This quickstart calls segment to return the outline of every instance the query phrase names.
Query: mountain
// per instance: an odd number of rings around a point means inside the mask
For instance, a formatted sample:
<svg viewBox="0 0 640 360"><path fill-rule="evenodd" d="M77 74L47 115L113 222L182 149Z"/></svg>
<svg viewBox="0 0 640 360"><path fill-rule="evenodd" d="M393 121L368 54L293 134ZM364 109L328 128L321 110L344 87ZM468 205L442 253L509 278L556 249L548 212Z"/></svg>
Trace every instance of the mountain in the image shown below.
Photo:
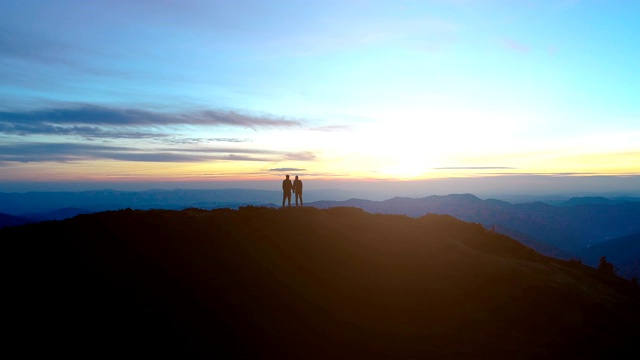
<svg viewBox="0 0 640 360"><path fill-rule="evenodd" d="M510 237L529 247L534 249L542 254L553 257L566 260L575 259L578 257L577 255L555 247L548 243L534 239L518 231L499 225L495 225L490 228L491 230Z"/></svg>
<svg viewBox="0 0 640 360"><path fill-rule="evenodd" d="M10 215L8 214L0 213L0 228L7 226L15 226L25 224L32 222L36 221L27 217Z"/></svg>
<svg viewBox="0 0 640 360"><path fill-rule="evenodd" d="M15 215L31 215L52 212L62 208L80 208L92 212L96 212L129 208L146 210L151 209L169 209L180 210L191 207L211 208L234 207L242 205L265 205L282 200L282 191L274 191L247 189L190 190L186 189L169 190L126 191L104 190L73 192L48 192L0 193L0 212Z"/></svg>
<svg viewBox="0 0 640 360"><path fill-rule="evenodd" d="M329 202L325 201L308 203L308 205L323 208L335 206L355 206L374 213L401 214L416 217L429 213L448 214L465 221L479 223L488 228L498 226L516 231L538 241L546 243L565 252L578 254L589 246L614 238L640 232L640 202L628 202L605 204L587 202L574 205L555 206L539 202L515 204L493 199L482 200L471 194L452 194L445 196L431 196L423 198L404 198L398 197L383 201L364 201L356 199Z"/></svg>
<svg viewBox="0 0 640 360"><path fill-rule="evenodd" d="M9 215L0 213L0 228L8 226L14 226L50 220L61 220L73 217L80 214L85 214L95 212L87 209L76 208L70 207L72 208L63 208L48 212L38 213L31 213L20 216Z"/></svg>
<svg viewBox="0 0 640 360"><path fill-rule="evenodd" d="M41 213L36 213L28 214L29 218L33 219L37 221L57 220L61 220L73 217L77 215L90 213L95 212L90 210L81 208L70 207L53 210L55 211Z"/></svg>
<svg viewBox="0 0 640 360"><path fill-rule="evenodd" d="M628 245L620 250L611 245L596 246L600 244L606 244L613 239L640 233L640 202L635 198L623 198L609 199L597 197L572 198L559 205L552 205L540 202L512 204L507 202L493 199L482 200L471 194L452 194L445 196L431 196L423 198L404 198L398 197L383 201L372 201L353 199L345 201L320 201L307 204L321 208L328 208L336 206L355 206L374 213L389 214L403 214L414 217L430 213L450 215L465 221L477 223L513 238L543 254L567 260L574 259L582 261L591 266L597 266L600 257L605 256L612 262L620 275L628 279L640 278L640 267L633 264L640 264L640 240L627 240Z"/></svg>
<svg viewBox="0 0 640 360"><path fill-rule="evenodd" d="M422 358L439 359L486 359L633 358L640 355L640 287L629 281L581 263L544 256L506 236L448 215L430 214L418 217L376 214L352 207L313 208L274 208L248 206L237 209L123 210L80 215L68 219L1 228L0 237L5 330L3 350L30 358L60 354L73 358L129 356L194 358L369 359Z"/></svg>
<svg viewBox="0 0 640 360"><path fill-rule="evenodd" d="M305 204L320 208L340 206L353 206L375 213L402 214L418 217L428 213L448 214L465 221L477 223L513 238L543 254L567 260L578 259L592 266L597 265L599 257L590 248L599 243L640 232L640 197L580 197L521 203L514 203L493 199L482 200L471 194L453 194L445 196L431 196L423 198L410 198L398 197L381 201L354 199L338 201L309 201L314 195L311 191ZM165 209L180 210L188 208L212 209L219 208L237 208L250 205L256 206L277 207L282 194L278 191L239 189L194 190L175 189L134 192L108 190L75 192L52 192L0 193L0 210L22 218L21 222L0 219L0 227L29 222L48 220L60 220L80 214L128 208L145 210L152 209ZM619 256L610 256L617 270L625 268L624 274L629 279L640 275L640 269L616 260ZM631 252L630 262L640 262L640 252ZM321 190L318 194L329 195Z"/></svg>
<svg viewBox="0 0 640 360"><path fill-rule="evenodd" d="M608 261L616 265L616 270L619 275L629 279L634 278L640 278L640 233L609 240L592 246L582 252L581 254L587 264L593 265L597 264L601 256L605 256Z"/></svg>
<svg viewBox="0 0 640 360"><path fill-rule="evenodd" d="M589 204L618 204L628 202L640 202L640 198L636 197L617 197L613 198L599 197L573 197L568 200L560 202L556 205L567 206Z"/></svg>

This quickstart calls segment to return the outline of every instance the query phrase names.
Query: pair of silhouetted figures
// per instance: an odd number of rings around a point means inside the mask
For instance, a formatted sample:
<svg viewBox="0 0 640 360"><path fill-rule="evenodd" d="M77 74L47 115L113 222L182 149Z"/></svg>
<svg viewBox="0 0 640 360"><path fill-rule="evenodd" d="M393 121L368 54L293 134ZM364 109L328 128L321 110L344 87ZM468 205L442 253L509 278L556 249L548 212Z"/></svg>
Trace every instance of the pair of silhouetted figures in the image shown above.
<svg viewBox="0 0 640 360"><path fill-rule="evenodd" d="M303 200L302 196L303 190L303 186L302 182L296 174L295 179L292 184L292 182L287 174L286 177L282 184L283 196L282 207L284 207L286 202L288 206L291 206L291 192L295 193L295 202L296 206L303 206Z"/></svg>

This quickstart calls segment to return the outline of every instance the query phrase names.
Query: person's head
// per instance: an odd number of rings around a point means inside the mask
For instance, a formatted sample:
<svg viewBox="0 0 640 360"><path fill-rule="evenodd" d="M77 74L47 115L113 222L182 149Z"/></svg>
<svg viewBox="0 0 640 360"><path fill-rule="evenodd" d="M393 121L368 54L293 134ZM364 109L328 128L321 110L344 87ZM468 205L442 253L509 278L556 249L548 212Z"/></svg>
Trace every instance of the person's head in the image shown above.
<svg viewBox="0 0 640 360"><path fill-rule="evenodd" d="M289 175L286 175L286 179L289 179Z"/></svg>
<svg viewBox="0 0 640 360"><path fill-rule="evenodd" d="M296 174L295 179L298 180L298 176Z"/></svg>

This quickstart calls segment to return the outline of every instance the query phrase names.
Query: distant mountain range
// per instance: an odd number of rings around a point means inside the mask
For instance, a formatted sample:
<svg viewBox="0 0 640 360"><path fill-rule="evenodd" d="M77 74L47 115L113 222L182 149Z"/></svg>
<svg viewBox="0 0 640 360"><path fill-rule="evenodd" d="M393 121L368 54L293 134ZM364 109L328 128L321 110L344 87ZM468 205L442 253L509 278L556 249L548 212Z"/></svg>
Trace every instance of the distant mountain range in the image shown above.
<svg viewBox="0 0 640 360"><path fill-rule="evenodd" d="M178 189L170 190L125 191L105 190L74 192L36 192L14 193L0 193L0 213L25 216L34 214L38 215L48 213L63 208L78 208L88 212L95 212L128 208L139 209L174 209L178 210L190 207L210 208L235 207L242 205L264 205L281 201L282 195L281 191L245 189L201 190L189 190Z"/></svg>
<svg viewBox="0 0 640 360"><path fill-rule="evenodd" d="M309 207L275 208L248 206L237 209L131 210L108 211L0 229L0 278L3 288L3 352L34 359L60 354L69 359L132 357L254 359L631 359L640 357L640 287L604 268L598 269L574 261L545 256L506 236L477 224L434 213L417 217L369 213L354 207ZM478 202L469 196L453 196L459 201ZM427 201L448 202L446 197Z"/></svg>
<svg viewBox="0 0 640 360"><path fill-rule="evenodd" d="M464 221L478 223L487 228L511 237L543 254L560 258L579 260L591 266L597 266L600 256L606 256L614 265L619 274L629 279L640 276L640 251L637 239L640 234L640 198L628 197L609 198L601 197L583 197L545 202L512 203L494 199L483 200L471 194L452 194L444 196L430 196L422 198L410 198L398 197L381 201L355 199L326 201L307 199L305 205L321 208L350 206L360 208L368 212L386 214L400 214L416 217L431 213L451 215ZM50 220L61 220L81 214L129 208L142 210L157 209L180 210L190 208L210 209L249 206L280 207L281 191L234 189L212 190L179 190L152 190L140 192L112 191L7 193L0 193L0 227Z"/></svg>

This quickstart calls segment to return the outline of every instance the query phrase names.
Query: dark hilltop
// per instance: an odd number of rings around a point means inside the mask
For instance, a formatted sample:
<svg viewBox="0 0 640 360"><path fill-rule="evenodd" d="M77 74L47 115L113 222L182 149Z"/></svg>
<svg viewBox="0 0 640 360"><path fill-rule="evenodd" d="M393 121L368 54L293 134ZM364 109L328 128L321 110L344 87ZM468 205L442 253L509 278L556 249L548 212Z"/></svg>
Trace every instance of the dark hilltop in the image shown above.
<svg viewBox="0 0 640 360"><path fill-rule="evenodd" d="M475 223L461 221L447 215L431 214L415 218L403 215L373 214L355 207L315 208L274 208L247 206L238 209L130 210L107 211L0 229L3 296L4 353L19 353L25 357L58 355L72 358L173 356L178 358L325 359L579 359L630 358L640 355L640 286L609 272L572 261L545 256L514 240Z"/></svg>

